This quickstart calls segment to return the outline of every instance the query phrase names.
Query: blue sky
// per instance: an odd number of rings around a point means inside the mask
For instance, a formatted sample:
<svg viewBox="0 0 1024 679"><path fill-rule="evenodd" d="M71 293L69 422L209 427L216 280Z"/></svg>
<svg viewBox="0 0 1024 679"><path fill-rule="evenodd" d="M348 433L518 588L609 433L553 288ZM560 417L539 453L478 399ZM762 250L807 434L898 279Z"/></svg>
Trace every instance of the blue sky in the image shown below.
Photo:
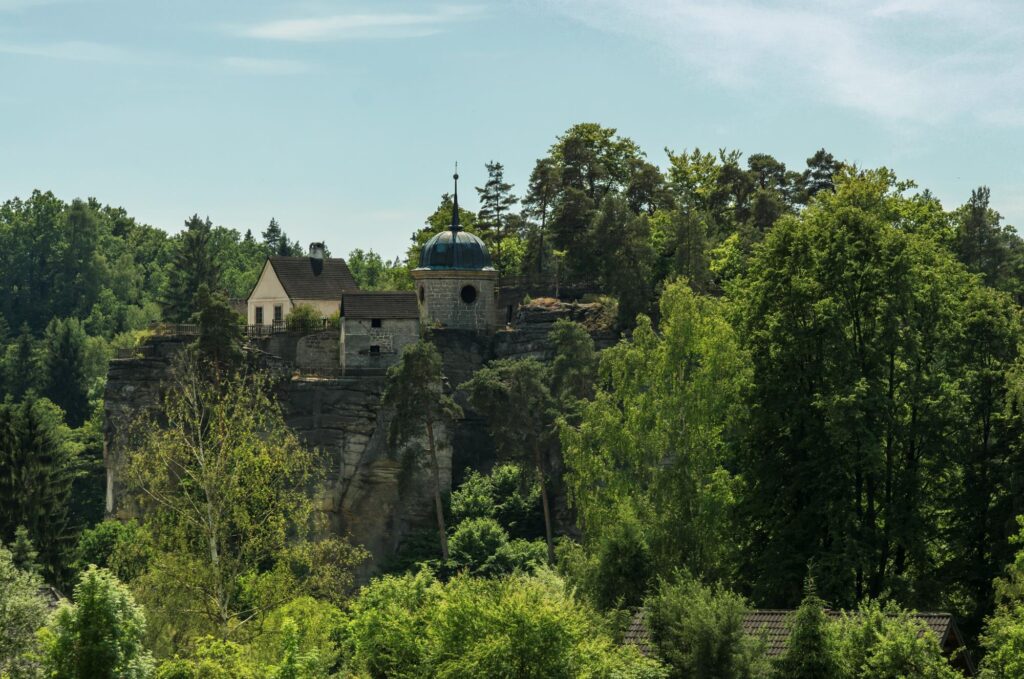
<svg viewBox="0 0 1024 679"><path fill-rule="evenodd" d="M819 147L864 166L886 166L934 191L951 208L982 183L992 187L994 206L1013 224L1024 225L1024 2L1013 0L532 0L468 3L235 0L0 0L0 198L48 188L66 199L87 195L123 207L143 221L174 232L195 211L221 225L259 232L272 215L300 241L325 240L336 254L360 247L397 255L449 187L452 163L460 161L464 202L473 207L488 159L504 162L508 178L521 189L535 161L571 123L594 120L636 140L656 164L664 165L664 149L725 148L771 153L796 170Z"/></svg>

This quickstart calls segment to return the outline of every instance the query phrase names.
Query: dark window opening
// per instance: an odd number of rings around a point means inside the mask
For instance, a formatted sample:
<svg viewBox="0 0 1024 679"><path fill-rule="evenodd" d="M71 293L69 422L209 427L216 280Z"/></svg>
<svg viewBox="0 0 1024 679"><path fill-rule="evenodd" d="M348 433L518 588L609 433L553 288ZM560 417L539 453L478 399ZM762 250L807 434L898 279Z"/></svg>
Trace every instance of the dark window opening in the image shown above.
<svg viewBox="0 0 1024 679"><path fill-rule="evenodd" d="M254 321L256 325L262 325L264 322L264 310L262 306L256 306L255 309L255 316Z"/></svg>
<svg viewBox="0 0 1024 679"><path fill-rule="evenodd" d="M425 287L421 286L419 290L419 299L421 303L425 301Z"/></svg>
<svg viewBox="0 0 1024 679"><path fill-rule="evenodd" d="M471 285L467 285L462 288L460 293L462 301L467 304L472 304L476 300L477 296L477 291L475 287Z"/></svg>
<svg viewBox="0 0 1024 679"><path fill-rule="evenodd" d="M274 305L274 321L279 322L283 320L283 305Z"/></svg>
<svg viewBox="0 0 1024 679"><path fill-rule="evenodd" d="M371 318L371 327L374 328L380 328L382 327L382 323L381 319L377 318L373 318L372 320Z"/></svg>
<svg viewBox="0 0 1024 679"><path fill-rule="evenodd" d="M378 345L371 345L369 348L369 352L371 356L379 356L380 354L380 346Z"/></svg>
<svg viewBox="0 0 1024 679"><path fill-rule="evenodd" d="M506 322L507 324L511 324L513 319L513 305L508 305L507 308L507 317Z"/></svg>

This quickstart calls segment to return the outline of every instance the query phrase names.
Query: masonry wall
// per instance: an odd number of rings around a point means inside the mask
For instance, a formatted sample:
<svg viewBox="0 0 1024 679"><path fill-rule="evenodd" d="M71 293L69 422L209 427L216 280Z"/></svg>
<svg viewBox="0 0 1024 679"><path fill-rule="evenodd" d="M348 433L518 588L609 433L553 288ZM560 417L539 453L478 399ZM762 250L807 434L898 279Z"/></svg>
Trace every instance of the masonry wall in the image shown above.
<svg viewBox="0 0 1024 679"><path fill-rule="evenodd" d="M420 324L418 319L381 319L379 328L373 328L371 319L356 319L342 318L341 347L343 372L347 375L382 372L397 362L404 347L417 341L420 335ZM373 346L379 347L377 352L370 351Z"/></svg>
<svg viewBox="0 0 1024 679"><path fill-rule="evenodd" d="M417 294L420 300L421 321L425 326L491 332L497 326L496 307L496 272L442 272L438 271L420 272L414 271ZM476 299L471 303L463 302L461 292L468 285L476 289Z"/></svg>

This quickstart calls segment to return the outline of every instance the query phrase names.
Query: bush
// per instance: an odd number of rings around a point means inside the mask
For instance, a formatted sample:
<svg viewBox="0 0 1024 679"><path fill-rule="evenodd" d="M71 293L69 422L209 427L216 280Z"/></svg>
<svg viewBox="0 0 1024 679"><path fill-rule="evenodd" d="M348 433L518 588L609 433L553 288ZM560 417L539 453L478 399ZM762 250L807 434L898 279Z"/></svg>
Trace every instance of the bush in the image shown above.
<svg viewBox="0 0 1024 679"><path fill-rule="evenodd" d="M763 642L744 634L743 621L748 608L747 602L739 595L718 587L708 587L687 576L679 576L675 582L662 581L656 594L646 600L647 621L652 640L658 649L660 655L672 668L671 676L680 678L701 677L712 679L735 679L770 676Z"/></svg>
<svg viewBox="0 0 1024 679"><path fill-rule="evenodd" d="M310 305L304 304L300 304L293 307L286 318L286 326L289 331L303 331L313 329L319 329L323 323L323 316L320 311Z"/></svg>
<svg viewBox="0 0 1024 679"><path fill-rule="evenodd" d="M51 676L81 679L141 679L149 676L152 669L152 658L142 645L145 632L145 616L129 591L109 571L90 566L74 589L74 605L64 602L55 613L42 635L44 646L44 666Z"/></svg>
<svg viewBox="0 0 1024 679"><path fill-rule="evenodd" d="M562 580L550 572L485 579L461 575L442 585L425 570L417 574L379 579L368 585L353 606L347 633L348 672L363 676L466 678L515 677L519 678L620 677L624 679L660 679L666 676L659 663L642 657L635 648L616 645L608 623L599 613L574 599Z"/></svg>
<svg viewBox="0 0 1024 679"><path fill-rule="evenodd" d="M129 582L145 571L153 552L152 540L136 521L132 520L125 522L114 520L106 520L82 532L72 556L72 568L77 572L82 572L90 565L108 569L122 582Z"/></svg>

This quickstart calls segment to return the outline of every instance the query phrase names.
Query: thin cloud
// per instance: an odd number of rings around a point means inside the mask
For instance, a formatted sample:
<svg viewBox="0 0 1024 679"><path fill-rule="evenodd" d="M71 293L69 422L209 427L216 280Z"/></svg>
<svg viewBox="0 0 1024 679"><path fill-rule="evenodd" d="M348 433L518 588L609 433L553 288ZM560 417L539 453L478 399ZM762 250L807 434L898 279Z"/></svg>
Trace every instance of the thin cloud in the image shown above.
<svg viewBox="0 0 1024 679"><path fill-rule="evenodd" d="M1024 13L1014 8L1017 0L981 0L972 3L950 0L878 0L857 3L823 0L539 0L547 8L602 31L627 34L651 41L716 83L736 90L797 92L799 97L815 99L887 120L940 124L962 116L1009 123L1024 103L1024 87L1016 65L1024 56L1020 39L1024 34Z"/></svg>
<svg viewBox="0 0 1024 679"><path fill-rule="evenodd" d="M428 12L357 13L337 14L327 16L289 19L265 22L244 27L237 31L241 36L270 40L300 42L320 42L352 39L421 37L438 33L448 24L471 17L479 12L477 8L468 6L442 6Z"/></svg>
<svg viewBox="0 0 1024 679"><path fill-rule="evenodd" d="M232 56L222 59L223 66L233 72L256 75L294 75L308 72L311 68L307 63L295 60L245 57Z"/></svg>
<svg viewBox="0 0 1024 679"><path fill-rule="evenodd" d="M121 49L114 46L91 42L77 41L66 41L53 43L25 44L0 42L0 53L74 61L107 62L122 61L127 54Z"/></svg>

